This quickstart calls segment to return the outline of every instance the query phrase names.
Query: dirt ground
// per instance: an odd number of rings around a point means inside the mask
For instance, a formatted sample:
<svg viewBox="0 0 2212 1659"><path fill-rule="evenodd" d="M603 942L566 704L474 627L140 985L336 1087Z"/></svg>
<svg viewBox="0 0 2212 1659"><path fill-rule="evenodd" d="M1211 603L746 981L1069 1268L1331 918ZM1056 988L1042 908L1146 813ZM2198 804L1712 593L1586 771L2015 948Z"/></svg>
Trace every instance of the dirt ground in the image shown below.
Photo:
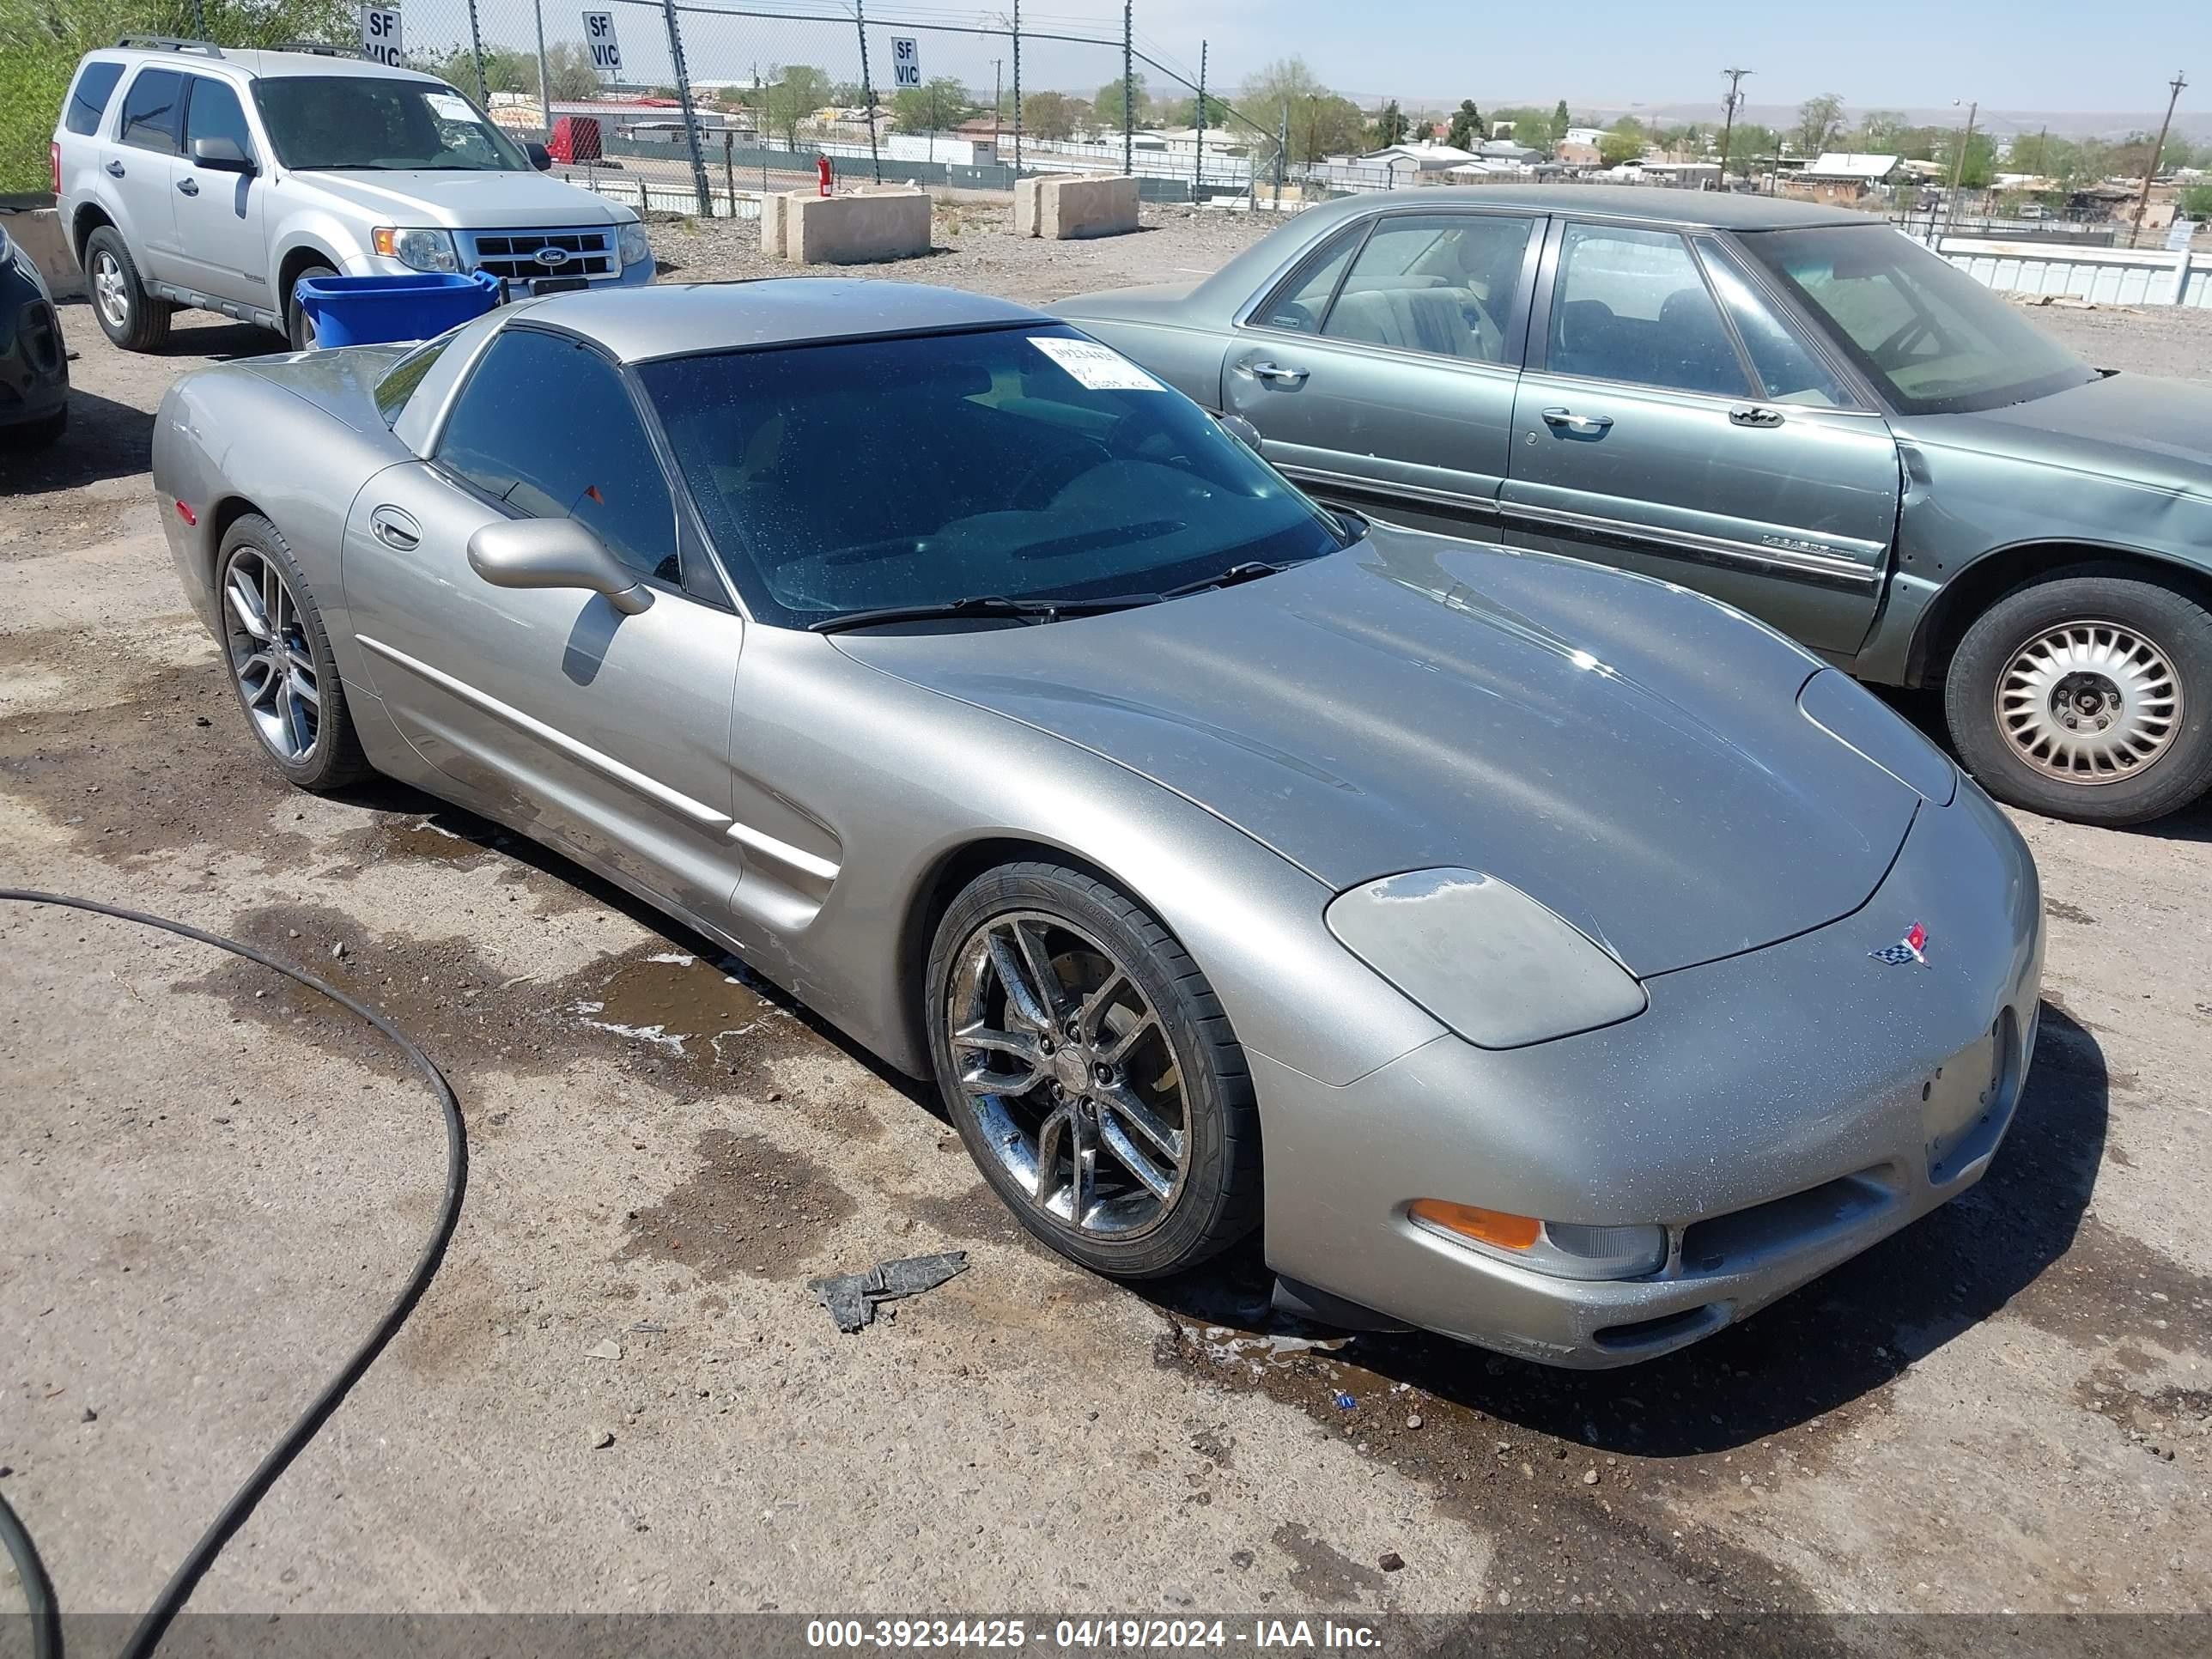
<svg viewBox="0 0 2212 1659"><path fill-rule="evenodd" d="M444 1268L412 1322L221 1559L194 1606L263 1613L349 1610L1452 1613L1471 1609L1816 1613L2212 1611L2212 805L2126 834L2026 819L2052 922L2042 1041L2015 1130L1980 1188L1838 1272L1684 1355L1603 1376L1566 1376L1425 1338L1317 1339L1268 1323L1264 1273L1248 1255L1188 1281L1133 1291L1095 1279L1030 1244L986 1190L926 1092L872 1066L784 998L558 857L396 787L324 800L287 791L259 759L164 554L144 470L151 410L175 374L274 343L252 330L187 316L161 356L118 355L72 305L76 424L57 450L0 463L0 882L98 896L254 940L374 1000L448 1067L471 1125L469 1202ZM283 980L200 947L71 912L0 907L0 1488L37 1535L67 1607L136 1610L381 1304L413 1258L442 1179L436 1109L387 1054ZM974 285L1031 300L1212 269L1253 234L1243 220L1152 213L1146 234L1080 246L1015 240L963 206L942 254L878 274ZM2034 310L2034 319L2118 368L2212 374L2212 318ZM839 1335L806 1280L944 1248L969 1251L970 1270L858 1335ZM660 250L684 277L753 274L741 229L661 227ZM1802 1644L1874 1644L1850 1626L1820 1626Z"/></svg>

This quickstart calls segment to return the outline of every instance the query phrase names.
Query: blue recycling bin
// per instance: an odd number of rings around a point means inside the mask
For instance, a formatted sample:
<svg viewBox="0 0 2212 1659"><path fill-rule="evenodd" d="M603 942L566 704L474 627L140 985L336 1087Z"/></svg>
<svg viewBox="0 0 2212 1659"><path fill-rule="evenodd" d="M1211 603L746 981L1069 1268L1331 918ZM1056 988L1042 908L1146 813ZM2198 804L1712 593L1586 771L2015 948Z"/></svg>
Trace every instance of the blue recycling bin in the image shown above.
<svg viewBox="0 0 2212 1659"><path fill-rule="evenodd" d="M480 271L466 276L438 273L313 278L300 283L295 290L302 309L314 322L319 348L428 339L486 313L501 301L501 279Z"/></svg>

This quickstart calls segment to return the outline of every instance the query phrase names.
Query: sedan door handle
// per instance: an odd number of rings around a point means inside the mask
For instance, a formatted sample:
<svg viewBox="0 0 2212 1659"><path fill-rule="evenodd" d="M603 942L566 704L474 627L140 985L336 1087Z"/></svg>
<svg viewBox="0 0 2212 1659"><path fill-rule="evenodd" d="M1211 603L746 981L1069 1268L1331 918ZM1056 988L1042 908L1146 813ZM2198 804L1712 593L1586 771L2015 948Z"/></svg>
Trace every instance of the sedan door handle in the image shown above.
<svg viewBox="0 0 2212 1659"><path fill-rule="evenodd" d="M1308 379L1310 371L1302 368L1285 368L1270 362L1257 362L1248 365L1249 372L1256 378L1279 385L1298 386Z"/></svg>
<svg viewBox="0 0 2212 1659"><path fill-rule="evenodd" d="M382 506L373 510L370 518L371 533L377 540L397 551L411 551L419 546L421 539L420 526L411 516L395 507Z"/></svg>
<svg viewBox="0 0 2212 1659"><path fill-rule="evenodd" d="M1579 435L1594 436L1601 434L1613 425L1613 418L1607 416L1576 414L1562 406L1542 410L1541 417L1547 424Z"/></svg>
<svg viewBox="0 0 2212 1659"><path fill-rule="evenodd" d="M1775 428L1783 425L1785 418L1780 410L1767 406L1735 406L1729 410L1729 418L1732 423L1746 427L1765 428Z"/></svg>
<svg viewBox="0 0 2212 1659"><path fill-rule="evenodd" d="M195 179L188 177L178 181L177 187L181 193L188 197L196 197L199 192L199 187Z"/></svg>
<svg viewBox="0 0 2212 1659"><path fill-rule="evenodd" d="M125 170L120 161L110 160L105 163L104 169L111 177L120 178L125 176Z"/></svg>

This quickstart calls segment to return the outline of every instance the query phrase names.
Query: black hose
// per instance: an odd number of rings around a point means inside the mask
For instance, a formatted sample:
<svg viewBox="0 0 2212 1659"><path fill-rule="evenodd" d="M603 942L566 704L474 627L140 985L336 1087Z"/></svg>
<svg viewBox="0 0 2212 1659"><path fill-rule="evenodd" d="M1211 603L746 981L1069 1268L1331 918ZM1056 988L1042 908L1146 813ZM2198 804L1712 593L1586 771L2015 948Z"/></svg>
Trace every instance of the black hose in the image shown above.
<svg viewBox="0 0 2212 1659"><path fill-rule="evenodd" d="M133 1631L123 1659L148 1659L215 1559L295 1458L309 1443L407 1319L438 1270L459 1217L466 1185L467 1135L457 1096L439 1067L422 1049L380 1012L304 970L246 945L178 921L81 897L27 890L0 888L0 900L67 908L153 927L227 951L276 971L351 1011L397 1045L431 1087L443 1111L447 1140L447 1180L436 1223L401 1291L349 1358L279 1439L193 1546ZM0 1498L0 1540L14 1559L33 1615L33 1659L62 1659L62 1626L52 1584L25 1527Z"/></svg>

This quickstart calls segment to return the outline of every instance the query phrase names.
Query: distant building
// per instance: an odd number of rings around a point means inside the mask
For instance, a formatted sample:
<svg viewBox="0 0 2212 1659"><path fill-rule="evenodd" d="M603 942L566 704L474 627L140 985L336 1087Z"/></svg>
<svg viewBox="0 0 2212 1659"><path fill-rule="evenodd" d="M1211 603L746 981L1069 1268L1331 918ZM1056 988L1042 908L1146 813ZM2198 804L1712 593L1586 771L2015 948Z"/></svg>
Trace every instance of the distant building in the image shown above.
<svg viewBox="0 0 2212 1659"><path fill-rule="evenodd" d="M1794 193L1822 202L1852 204L1905 176L1900 170L1900 158L1893 155L1826 151L1787 177Z"/></svg>

